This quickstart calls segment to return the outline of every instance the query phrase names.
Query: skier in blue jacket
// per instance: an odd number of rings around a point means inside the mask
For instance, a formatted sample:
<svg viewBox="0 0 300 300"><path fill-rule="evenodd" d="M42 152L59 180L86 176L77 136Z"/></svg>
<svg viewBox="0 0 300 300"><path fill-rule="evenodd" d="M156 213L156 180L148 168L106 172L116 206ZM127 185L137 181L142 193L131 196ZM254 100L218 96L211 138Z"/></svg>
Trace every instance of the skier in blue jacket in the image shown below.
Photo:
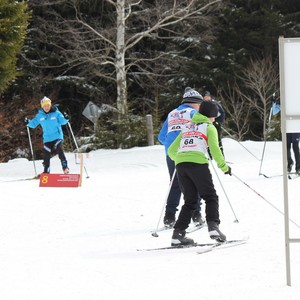
<svg viewBox="0 0 300 300"><path fill-rule="evenodd" d="M185 90L183 97L182 104L178 107L170 112L161 129L159 133L158 138L159 142L164 145L166 154L166 160L169 173L171 179L173 175L175 169L175 165L173 160L168 156L168 148L178 136L183 126L190 121L194 114L199 111L200 104L203 100L201 94L188 86ZM180 200L181 196L181 193L178 181L177 174L175 174L170 190L167 200L165 211L164 220L164 225L168 227L173 227L176 221L175 217ZM201 207L200 196L199 198L197 207L193 214L192 219L196 225L201 225L205 222L201 215Z"/></svg>
<svg viewBox="0 0 300 300"><path fill-rule="evenodd" d="M51 154L58 154L62 167L64 173L68 175L69 170L66 158L62 147L63 137L62 125L66 125L68 123L68 119L60 112L56 106L52 105L51 101L48 97L44 97L40 102L41 103L41 107L36 115L33 119L29 120L25 117L25 121L28 127L35 128L39 125L42 127L43 133L43 159L44 173L50 173L50 162Z"/></svg>

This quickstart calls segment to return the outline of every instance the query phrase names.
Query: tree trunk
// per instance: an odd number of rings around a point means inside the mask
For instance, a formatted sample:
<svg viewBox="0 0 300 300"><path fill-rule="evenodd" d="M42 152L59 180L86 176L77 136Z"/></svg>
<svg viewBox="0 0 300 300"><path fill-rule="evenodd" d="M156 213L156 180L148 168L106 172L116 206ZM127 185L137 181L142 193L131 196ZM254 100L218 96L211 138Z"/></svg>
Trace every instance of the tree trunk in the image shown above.
<svg viewBox="0 0 300 300"><path fill-rule="evenodd" d="M117 15L117 25L116 48L116 71L117 93L117 108L119 112L119 116L123 114L127 114L127 84L126 80L125 59L125 0L118 0L116 5Z"/></svg>

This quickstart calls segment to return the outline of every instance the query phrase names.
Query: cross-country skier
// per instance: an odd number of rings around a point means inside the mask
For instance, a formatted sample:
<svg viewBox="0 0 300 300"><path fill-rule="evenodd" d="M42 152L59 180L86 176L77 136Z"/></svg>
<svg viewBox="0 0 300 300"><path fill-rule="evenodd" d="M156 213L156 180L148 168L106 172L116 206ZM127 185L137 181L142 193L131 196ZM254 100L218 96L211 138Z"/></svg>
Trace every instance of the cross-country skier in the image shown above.
<svg viewBox="0 0 300 300"><path fill-rule="evenodd" d="M63 136L62 125L66 125L68 123L68 119L60 112L56 106L52 105L51 100L46 96L40 101L41 107L35 117L31 120L25 118L25 122L29 128L36 128L39 124L42 128L43 132L43 163L44 169L43 173L50 173L50 162L51 154L58 154L62 167L64 173L68 175L69 170L66 158L63 149L62 145L63 141Z"/></svg>
<svg viewBox="0 0 300 300"><path fill-rule="evenodd" d="M166 154L166 160L169 173L171 180L175 167L174 161L169 158L168 153L168 148L176 138L180 132L182 127L186 124L199 109L200 104L203 100L201 95L196 91L188 86L185 90L183 97L182 104L178 107L170 112L161 129L158 136L160 143L164 145ZM181 194L180 188L178 182L177 174L176 173L168 195L164 218L164 225L170 227L174 225L175 221L175 217L180 200ZM204 220L201 215L201 204L199 199L195 208L192 218L195 223L200 225L204 223Z"/></svg>
<svg viewBox="0 0 300 300"><path fill-rule="evenodd" d="M199 113L195 113L190 122L183 126L182 131L176 139L170 146L168 152L171 159L175 161L176 168L180 186L184 196L184 204L181 209L178 219L174 226L171 245L173 246L194 244L194 241L190 238L186 237L186 232L197 203L198 195L206 202L206 219L210 238L215 239L222 242L226 240L226 236L220 231L219 226L220 222L219 215L219 200L213 184L212 176L209 169L207 154L207 147L209 147L211 155L216 162L219 168L226 174L231 175L231 169L226 163L218 144L217 130L212 123L218 115L218 108L212 101L203 101L200 106Z"/></svg>
<svg viewBox="0 0 300 300"><path fill-rule="evenodd" d="M299 145L300 135L299 131L294 133L286 133L286 137L287 157L287 169L288 173L290 173L294 164L294 162L292 158L291 147L293 150L295 161L295 170L298 175L300 175L300 158ZM272 116L273 115L275 115L279 113L281 109L280 103L280 99L276 93L273 93Z"/></svg>
<svg viewBox="0 0 300 300"><path fill-rule="evenodd" d="M217 106L218 107L219 115L216 117L214 122L213 123L217 130L219 143L219 146L222 152L222 153L224 157L224 151L222 141L222 127L225 121L225 112L220 102L215 99L212 97L210 92L209 91L205 91L203 95L203 100L206 101L210 101L214 102Z"/></svg>

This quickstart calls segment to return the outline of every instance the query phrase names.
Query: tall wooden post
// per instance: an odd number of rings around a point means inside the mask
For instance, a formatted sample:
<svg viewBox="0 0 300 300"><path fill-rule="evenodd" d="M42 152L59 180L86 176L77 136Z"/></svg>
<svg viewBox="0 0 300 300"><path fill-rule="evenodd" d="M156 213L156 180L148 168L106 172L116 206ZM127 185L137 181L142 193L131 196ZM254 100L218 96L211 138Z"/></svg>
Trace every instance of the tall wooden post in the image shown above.
<svg viewBox="0 0 300 300"><path fill-rule="evenodd" d="M147 116L146 114L146 122L147 130L148 144L149 146L153 146L154 145L153 128L152 115L148 114Z"/></svg>
<svg viewBox="0 0 300 300"><path fill-rule="evenodd" d="M83 168L83 155L82 153L78 153L80 160L80 175L79 184L80 188L82 186L82 182Z"/></svg>

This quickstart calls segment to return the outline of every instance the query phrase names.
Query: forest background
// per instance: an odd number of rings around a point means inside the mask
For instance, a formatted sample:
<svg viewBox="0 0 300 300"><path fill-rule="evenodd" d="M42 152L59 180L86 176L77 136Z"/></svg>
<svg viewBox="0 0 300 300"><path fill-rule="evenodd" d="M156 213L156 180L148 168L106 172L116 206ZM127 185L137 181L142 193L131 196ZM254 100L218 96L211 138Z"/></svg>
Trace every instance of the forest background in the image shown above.
<svg viewBox="0 0 300 300"><path fill-rule="evenodd" d="M16 157L31 157L24 117L33 118L39 107L39 101L45 94L64 112L68 113L73 130L83 149L116 148L127 148L147 145L147 132L145 115L152 114L155 138L168 113L180 104L185 87L189 86L202 93L208 89L226 110L225 135L229 134L237 140L276 140L281 138L278 114L270 119L270 111L273 101L279 101L279 79L278 38L282 36L290 38L300 37L300 0L247 0L195 0L183 1L155 0L44 0L18 1L0 0L0 163ZM96 126L81 113L90 101L100 108ZM41 154L41 129L30 131L37 159ZM72 132L66 129L66 150L73 151Z"/></svg>

